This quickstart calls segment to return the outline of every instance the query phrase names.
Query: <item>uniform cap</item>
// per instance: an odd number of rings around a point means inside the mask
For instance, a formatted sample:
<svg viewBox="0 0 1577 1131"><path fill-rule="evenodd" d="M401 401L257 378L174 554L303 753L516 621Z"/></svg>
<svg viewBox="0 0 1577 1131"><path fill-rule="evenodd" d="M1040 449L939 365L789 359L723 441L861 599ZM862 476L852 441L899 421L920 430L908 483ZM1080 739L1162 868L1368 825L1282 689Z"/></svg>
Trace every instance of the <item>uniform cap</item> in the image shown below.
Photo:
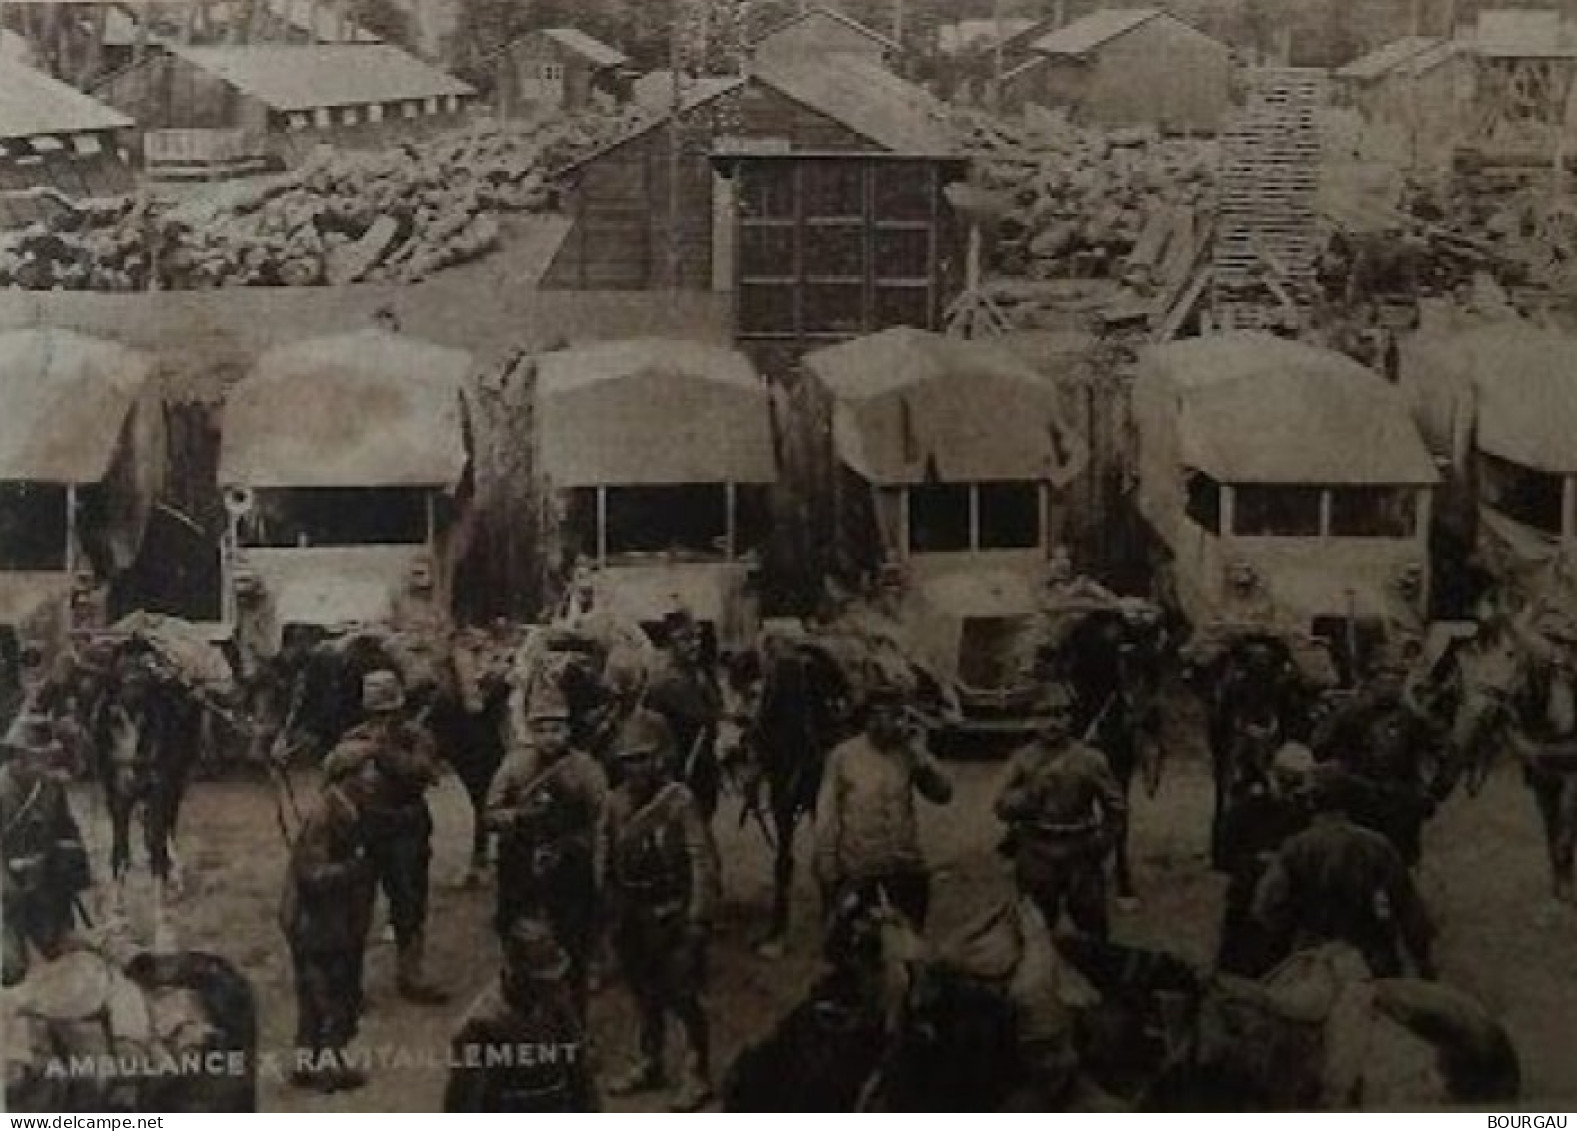
<svg viewBox="0 0 1577 1131"><path fill-rule="evenodd" d="M368 712L390 712L400 710L405 704L404 690L400 678L395 672L388 670L378 670L367 673L362 679L362 708Z"/></svg>
<svg viewBox="0 0 1577 1131"><path fill-rule="evenodd" d="M52 720L46 715L25 712L16 718L0 742L0 747L9 753L55 757L64 749L56 736Z"/></svg>
<svg viewBox="0 0 1577 1131"><path fill-rule="evenodd" d="M505 939L504 954L508 965L534 981L557 981L567 974L570 964L569 958L548 924L536 919L523 918L516 921L509 930Z"/></svg>
<svg viewBox="0 0 1577 1131"><path fill-rule="evenodd" d="M662 757L671 751L673 743L672 734L666 722L659 714L640 708L630 716L621 729L614 747L614 757L620 761L651 757Z"/></svg>

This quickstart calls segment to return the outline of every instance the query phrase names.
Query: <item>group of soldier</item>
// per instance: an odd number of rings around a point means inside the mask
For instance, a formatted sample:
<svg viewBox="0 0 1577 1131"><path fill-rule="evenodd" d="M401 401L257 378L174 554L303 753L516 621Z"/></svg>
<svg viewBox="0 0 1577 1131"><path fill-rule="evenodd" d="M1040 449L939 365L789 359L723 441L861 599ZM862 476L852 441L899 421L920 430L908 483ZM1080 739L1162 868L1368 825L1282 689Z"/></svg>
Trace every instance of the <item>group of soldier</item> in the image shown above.
<svg viewBox="0 0 1577 1131"><path fill-rule="evenodd" d="M708 940L721 885L711 825L720 779L713 746L723 705L693 618L680 612L667 622L667 661L600 760L577 746L577 721L561 688L545 680L530 689L523 737L494 778L484 820L498 841L495 927L503 959L498 979L466 1012L452 1040L446 1109L460 1111L583 1110L613 1096L672 1090L670 1108L696 1111L714 1098L711 1042L704 996ZM397 950L397 991L414 1004L433 1007L450 999L425 968L432 827L426 796L441 778L440 752L424 727L410 717L399 676L380 669L362 680L364 722L348 731L323 762L321 789L291 844L281 912L297 997L295 1085L324 1092L358 1088L367 1080L347 1055L365 1004L364 967L377 889L384 891ZM1350 944L1377 974L1432 973L1429 924L1402 850L1363 822L1366 749L1318 763L1307 747L1288 743L1230 798L1218 862L1231 873L1221 945L1222 966L1258 975L1296 948L1329 940ZM850 901L882 901L923 928L933 896L916 803L951 804L954 786L911 720L904 686L877 678L865 689L858 732L827 753L815 806L814 871L827 909ZM1104 938L1109 930L1106 860L1128 822L1126 800L1104 754L1077 733L1074 695L1050 679L1036 708L1041 730L1006 765L993 806L1017 888L1049 924ZM47 957L70 935L73 901L89 884L87 861L54 763L59 747L48 720L24 713L6 737L0 775L0 815L5 837L5 954L7 983L20 977L30 949ZM592 1070L587 999L607 946L639 1018L636 1048L630 1067L598 1085ZM665 1054L670 1019L684 1039L676 1077ZM555 1055L498 1055L499 1050L561 1050Z"/></svg>

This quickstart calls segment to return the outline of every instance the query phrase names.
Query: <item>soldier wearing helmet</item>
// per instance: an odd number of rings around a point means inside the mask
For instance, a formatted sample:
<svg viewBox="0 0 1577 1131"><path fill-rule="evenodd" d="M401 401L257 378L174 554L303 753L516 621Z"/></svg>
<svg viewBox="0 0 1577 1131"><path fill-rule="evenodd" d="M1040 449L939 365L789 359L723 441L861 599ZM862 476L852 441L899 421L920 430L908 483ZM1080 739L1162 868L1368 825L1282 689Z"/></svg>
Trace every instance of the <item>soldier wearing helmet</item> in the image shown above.
<svg viewBox="0 0 1577 1131"><path fill-rule="evenodd" d="M642 708L625 723L613 748L623 780L609 798L600 847L613 947L637 1008L640 1052L631 1067L609 1084L611 1094L622 1095L665 1089L668 1083L665 1055L666 1020L671 1016L678 1021L687 1044L679 1087L669 1103L672 1110L699 1111L712 1097L709 1027L703 1003L707 939L718 890L716 847L693 795L685 784L668 779L665 769L672 757L673 739L663 718Z"/></svg>
<svg viewBox="0 0 1577 1131"><path fill-rule="evenodd" d="M367 720L347 732L323 763L324 783L331 786L356 775L370 763L378 787L360 813L368 851L376 875L388 899L398 952L397 985L402 997L423 1004L442 1004L450 995L428 980L424 970L432 820L424 794L438 783L441 769L434 740L426 728L404 717L406 701L399 675L386 669L366 673L362 687L362 705Z"/></svg>
<svg viewBox="0 0 1577 1131"><path fill-rule="evenodd" d="M528 709L529 741L509 753L495 775L488 794L483 822L500 837L495 926L502 938L509 938L513 923L524 914L545 919L569 955L574 1002L584 1015L589 961L594 944L596 916L595 837L609 790L603 767L591 755L571 745L571 711L559 686L545 681L536 688Z"/></svg>
<svg viewBox="0 0 1577 1131"><path fill-rule="evenodd" d="M1062 683L1047 684L1039 709L1044 721L1036 738L1012 756L995 803L995 814L1009 827L1003 850L1012 860L1019 889L1037 904L1048 925L1055 927L1065 909L1078 929L1101 938L1107 934L1108 918L1103 860L1121 836L1126 819L1126 802L1104 754L1079 740L1073 733L1074 696Z"/></svg>
<svg viewBox="0 0 1577 1131"><path fill-rule="evenodd" d="M0 744L0 866L0 897L3 901L4 985L21 980L29 966L29 946L49 958L58 952L72 930L75 899L90 886L88 858L63 785L55 770L63 753L49 718L26 712L15 719Z"/></svg>
<svg viewBox="0 0 1577 1131"><path fill-rule="evenodd" d="M918 928L924 925L930 902L930 879L919 841L915 794L939 805L952 800L953 785L905 719L905 689L890 675L880 675L866 693L864 731L836 747L828 754L816 807L815 868L826 910L850 892L868 896L882 893Z"/></svg>
<svg viewBox="0 0 1577 1131"><path fill-rule="evenodd" d="M599 1111L583 1015L576 1009L569 982L574 962L561 946L548 922L520 917L511 923L503 937L503 962L499 977L470 1007L450 1043L450 1075L444 1098L445 1113L563 1113Z"/></svg>
<svg viewBox="0 0 1577 1131"><path fill-rule="evenodd" d="M1316 764L1310 749L1299 743L1286 743L1272 757L1267 775L1251 781L1232 796L1224 813L1220 833L1221 867L1229 876L1218 944L1217 967L1227 972L1253 978L1264 976L1276 960L1272 945L1251 913L1255 889L1271 859L1286 840L1307 826L1309 817L1304 790Z"/></svg>

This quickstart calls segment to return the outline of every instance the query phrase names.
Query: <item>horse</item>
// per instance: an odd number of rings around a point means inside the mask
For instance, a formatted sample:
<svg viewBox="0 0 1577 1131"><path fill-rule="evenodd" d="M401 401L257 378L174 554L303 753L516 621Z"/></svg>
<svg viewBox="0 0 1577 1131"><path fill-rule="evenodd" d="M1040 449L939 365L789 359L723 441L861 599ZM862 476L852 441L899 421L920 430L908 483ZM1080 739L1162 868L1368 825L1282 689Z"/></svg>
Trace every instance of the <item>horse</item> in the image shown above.
<svg viewBox="0 0 1577 1131"><path fill-rule="evenodd" d="M758 948L764 956L775 956L788 930L794 867L794 839L803 819L813 813L828 752L854 732L852 684L835 657L811 637L788 638L766 634L758 647L736 651L726 666L725 693L731 705L721 747L725 767L742 767L744 800L739 821L756 820L773 855L773 902L768 928Z"/></svg>
<svg viewBox="0 0 1577 1131"><path fill-rule="evenodd" d="M258 1019L255 994L249 981L226 959L201 951L135 954L123 963L95 944L80 942L49 962L36 965L25 981L0 993L5 1035L6 1103L10 1110L24 1112L253 1112L257 1111Z"/></svg>
<svg viewBox="0 0 1577 1131"><path fill-rule="evenodd" d="M1152 795L1159 783L1160 718L1159 701L1166 647L1159 617L1137 615L1126 607L1100 608L1085 613L1069 632L1051 662L1056 673L1068 682L1075 699L1074 728L1104 754L1126 799L1142 763L1146 767L1147 785ZM1126 835L1115 845L1115 881L1119 899L1132 900L1134 892Z"/></svg>
<svg viewBox="0 0 1577 1131"><path fill-rule="evenodd" d="M1504 1027L1474 999L1452 987L1412 978L1372 979L1358 954L1342 943L1324 944L1296 954L1260 981L1196 971L1171 955L1082 938L1058 942L1063 954L1100 992L1105 1034L1102 1046L1132 1080L1134 1102L1147 1111L1237 1110L1323 1110L1504 1104L1520 1093L1520 1067L1513 1042Z"/></svg>
<svg viewBox="0 0 1577 1131"><path fill-rule="evenodd" d="M1210 838L1212 867L1222 869L1222 822L1228 804L1234 793L1252 782L1264 780L1274 752L1285 743L1303 738L1309 722L1311 695L1303 681L1289 645L1278 637L1261 632L1235 636L1218 655L1194 671L1194 680L1205 702L1207 742L1211 752L1214 795Z"/></svg>

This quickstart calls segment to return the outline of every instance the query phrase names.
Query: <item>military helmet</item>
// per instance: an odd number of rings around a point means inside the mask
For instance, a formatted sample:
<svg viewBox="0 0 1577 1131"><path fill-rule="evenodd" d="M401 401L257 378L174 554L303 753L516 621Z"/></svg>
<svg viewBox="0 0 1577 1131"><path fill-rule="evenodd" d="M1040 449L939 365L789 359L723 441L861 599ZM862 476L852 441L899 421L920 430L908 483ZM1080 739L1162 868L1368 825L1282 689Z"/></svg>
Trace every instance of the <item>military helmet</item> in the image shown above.
<svg viewBox="0 0 1577 1131"><path fill-rule="evenodd" d="M614 758L621 762L665 757L672 751L673 739L669 726L661 716L643 708L635 711L622 726L613 749Z"/></svg>
<svg viewBox="0 0 1577 1131"><path fill-rule="evenodd" d="M558 981L568 974L570 960L548 923L532 918L520 918L510 927L504 940L504 958L508 966L533 981Z"/></svg>
<svg viewBox="0 0 1577 1131"><path fill-rule="evenodd" d="M571 712L562 688L558 683L552 680L542 680L532 691L527 714L527 723L535 723L541 721L568 721L571 717Z"/></svg>
<svg viewBox="0 0 1577 1131"><path fill-rule="evenodd" d="M405 706L405 698L403 685L398 674L391 670L384 669L368 672L362 679L362 708L369 713L384 713L398 711Z"/></svg>
<svg viewBox="0 0 1577 1131"><path fill-rule="evenodd" d="M56 735L53 721L46 715L28 712L18 715L0 742L0 748L8 755L17 754L52 758L62 754L63 748Z"/></svg>

